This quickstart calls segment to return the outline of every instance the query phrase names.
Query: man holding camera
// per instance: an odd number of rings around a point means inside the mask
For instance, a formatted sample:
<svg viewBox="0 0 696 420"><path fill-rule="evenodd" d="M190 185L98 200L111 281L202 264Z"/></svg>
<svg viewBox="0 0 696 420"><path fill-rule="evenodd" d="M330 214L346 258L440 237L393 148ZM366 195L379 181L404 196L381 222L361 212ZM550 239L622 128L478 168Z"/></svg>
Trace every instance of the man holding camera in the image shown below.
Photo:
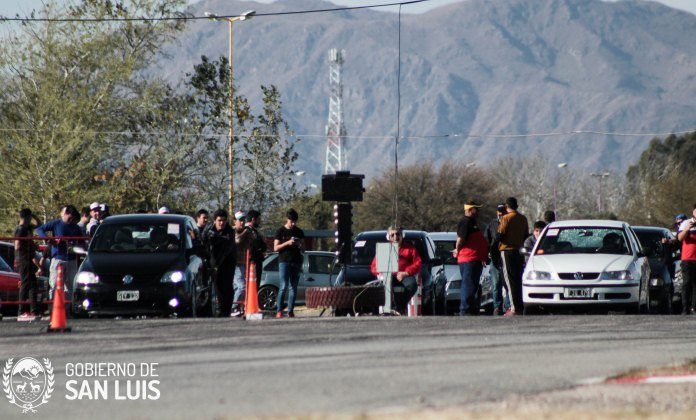
<svg viewBox="0 0 696 420"><path fill-rule="evenodd" d="M682 304L682 315L691 315L694 311L694 297L696 294L696 205L695 203L692 212L692 218L683 221L679 226L677 238L682 243L681 262L681 268L683 277Z"/></svg>
<svg viewBox="0 0 696 420"><path fill-rule="evenodd" d="M302 241L304 238L304 232L296 224L299 217L297 212L291 208L286 212L286 223L276 233L274 241L274 251L279 253L279 272L281 284L277 300L277 311L276 318L282 318L286 291L288 292L287 316L291 318L295 316L294 311L295 301L303 259L303 252Z"/></svg>

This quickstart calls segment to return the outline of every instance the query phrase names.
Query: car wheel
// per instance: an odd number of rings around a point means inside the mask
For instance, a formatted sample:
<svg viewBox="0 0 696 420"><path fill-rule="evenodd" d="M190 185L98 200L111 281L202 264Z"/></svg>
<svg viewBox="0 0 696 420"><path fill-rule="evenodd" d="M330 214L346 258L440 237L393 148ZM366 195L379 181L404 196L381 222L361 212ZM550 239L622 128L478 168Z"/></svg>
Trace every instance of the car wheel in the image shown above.
<svg viewBox="0 0 696 420"><path fill-rule="evenodd" d="M263 311L274 311L277 306L278 290L275 286L265 285L260 288L257 295L258 297L258 301L259 309Z"/></svg>
<svg viewBox="0 0 696 420"><path fill-rule="evenodd" d="M211 278L210 289L210 303L209 301L210 309L210 317L220 317L220 304L217 289L215 282Z"/></svg>

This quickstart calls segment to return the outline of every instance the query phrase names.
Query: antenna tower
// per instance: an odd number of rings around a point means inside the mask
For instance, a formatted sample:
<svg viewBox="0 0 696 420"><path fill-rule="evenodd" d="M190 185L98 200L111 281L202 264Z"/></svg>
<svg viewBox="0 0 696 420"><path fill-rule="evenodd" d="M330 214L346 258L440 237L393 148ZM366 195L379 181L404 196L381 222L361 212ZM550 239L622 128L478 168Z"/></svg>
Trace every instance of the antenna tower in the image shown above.
<svg viewBox="0 0 696 420"><path fill-rule="evenodd" d="M343 94L342 71L344 60L345 50L338 50L334 48L329 50L330 78L330 96L328 122L326 128L327 141L325 165L325 173L330 174L339 171L347 170L345 143L346 130L343 121Z"/></svg>

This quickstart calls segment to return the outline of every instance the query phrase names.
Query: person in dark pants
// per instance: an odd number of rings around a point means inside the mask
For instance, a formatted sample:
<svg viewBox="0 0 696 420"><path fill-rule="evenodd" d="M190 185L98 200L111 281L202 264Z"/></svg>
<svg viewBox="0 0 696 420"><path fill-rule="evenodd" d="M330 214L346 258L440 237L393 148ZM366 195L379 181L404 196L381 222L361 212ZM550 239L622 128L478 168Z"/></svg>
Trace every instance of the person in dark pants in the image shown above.
<svg viewBox="0 0 696 420"><path fill-rule="evenodd" d="M405 313L408 303L418 290L418 283L417 276L421 272L422 264L422 260L420 254L413 244L404 241L402 228L394 226L390 226L387 231L387 239L393 243L398 244L398 264L397 271L392 273L392 280L401 284L404 288L403 298L396 302L396 306L400 313ZM376 277L380 274L377 270L377 260L375 255L371 264L371 271Z"/></svg>
<svg viewBox="0 0 696 420"><path fill-rule="evenodd" d="M213 222L211 226L205 230L204 242L209 250L209 263L218 291L218 297L220 304L220 316L230 316L231 310L233 290L233 281L236 263L236 256L235 233L231 226L228 223L228 215L225 210L219 209L213 214Z"/></svg>
<svg viewBox="0 0 696 420"><path fill-rule="evenodd" d="M248 210L247 217L247 221L246 226L251 229L253 239L252 240L250 251L251 257L251 262L255 264L255 271L257 282L260 282L262 278L263 261L265 257L265 253L268 248L263 235L259 230L261 219L261 214L256 210Z"/></svg>
<svg viewBox="0 0 696 420"><path fill-rule="evenodd" d="M283 314L285 296L288 291L287 316L291 318L295 316L294 311L295 301L301 268L303 261L303 255L302 240L304 237L304 232L296 226L297 221L299 217L297 212L291 208L286 213L286 224L277 230L274 241L274 251L279 252L279 272L281 284L277 300L277 311L276 318L282 318Z"/></svg>
<svg viewBox="0 0 696 420"><path fill-rule="evenodd" d="M29 240L15 239L14 243L15 251L15 267L20 276L20 280L19 301L29 301L29 307L28 311L26 310L27 304L19 304L18 311L18 321L30 321L35 319L38 314L36 306L36 296L37 282L36 273L39 266L38 260L36 256L37 247L33 240ZM14 232L13 236L16 238L29 238L33 236L33 227L30 223L32 219L40 223L28 208L24 208L19 213L19 223Z"/></svg>
<svg viewBox="0 0 696 420"><path fill-rule="evenodd" d="M497 238L497 234L501 219L507 212L504 202L497 205L497 218L492 220L487 227L484 233L484 237L489 245L491 290L493 301L493 315L497 316L502 315L509 306L509 302L507 302L503 299L502 290L505 284L503 279L501 255Z"/></svg>
<svg viewBox="0 0 696 420"><path fill-rule="evenodd" d="M503 217L499 226L497 238L500 243L499 248L501 255L504 276L511 299L511 308L504 316L521 315L523 310L522 293L522 280L524 261L523 257L520 253L520 249L523 245L524 241L529 234L529 228L527 218L523 215L517 212L518 206L517 200L513 197L510 197L505 201L507 213Z"/></svg>
<svg viewBox="0 0 696 420"><path fill-rule="evenodd" d="M457 258L462 280L460 290L460 316L473 315L478 315L480 306L480 279L483 267L488 258L488 244L479 228L477 220L478 209L482 207L473 201L468 201L464 206L465 215L458 224L456 245L452 255Z"/></svg>
<svg viewBox="0 0 696 420"><path fill-rule="evenodd" d="M690 315L694 313L694 301L696 297L696 204L693 205L692 218L685 220L679 226L677 238L682 243L681 262L681 266L683 279L682 302L682 315Z"/></svg>

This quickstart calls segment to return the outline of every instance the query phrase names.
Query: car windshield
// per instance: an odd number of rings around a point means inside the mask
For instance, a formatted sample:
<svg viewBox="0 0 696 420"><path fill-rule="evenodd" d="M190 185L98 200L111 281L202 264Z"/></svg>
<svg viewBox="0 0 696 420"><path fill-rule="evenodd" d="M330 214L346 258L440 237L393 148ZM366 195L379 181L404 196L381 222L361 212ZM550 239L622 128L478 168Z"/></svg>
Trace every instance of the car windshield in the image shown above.
<svg viewBox="0 0 696 420"><path fill-rule="evenodd" d="M630 255L631 253L626 233L622 228L588 227L568 227L566 228L549 228L546 233L542 238L535 252L535 255L566 254L607 254Z"/></svg>
<svg viewBox="0 0 696 420"><path fill-rule="evenodd" d="M380 238L373 238L358 240L355 242L352 254L351 264L358 265L370 265L376 254L376 243L386 243L388 239L384 236ZM413 244L420 253L421 257L423 253L420 239L413 238L405 238L404 241Z"/></svg>
<svg viewBox="0 0 696 420"><path fill-rule="evenodd" d="M12 268L8 265L2 257L0 257L0 272L13 272Z"/></svg>
<svg viewBox="0 0 696 420"><path fill-rule="evenodd" d="M152 253L171 252L180 250L182 246L182 239L180 231L180 225L176 223L147 223L143 224L110 224L101 226L92 241L90 252L131 253Z"/></svg>
<svg viewBox="0 0 696 420"><path fill-rule="evenodd" d="M434 241L436 249L436 257L443 260L444 264L453 265L457 265L457 259L452 256L452 250L455 249L456 244L456 240L437 240L439 241Z"/></svg>

